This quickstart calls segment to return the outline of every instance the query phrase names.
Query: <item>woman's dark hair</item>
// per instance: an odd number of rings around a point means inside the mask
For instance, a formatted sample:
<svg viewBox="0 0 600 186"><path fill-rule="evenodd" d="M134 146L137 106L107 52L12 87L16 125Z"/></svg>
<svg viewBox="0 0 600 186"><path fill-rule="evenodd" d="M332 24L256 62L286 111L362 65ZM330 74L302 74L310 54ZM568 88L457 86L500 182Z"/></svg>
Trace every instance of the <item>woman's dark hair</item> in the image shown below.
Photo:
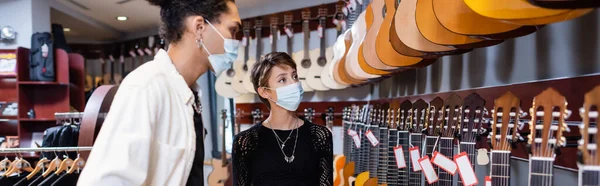
<svg viewBox="0 0 600 186"><path fill-rule="evenodd" d="M267 54L259 61L254 64L251 71L251 81L254 87L254 89L257 93L259 87L269 87L268 80L271 74L271 70L274 66L285 67L285 68L290 67L296 71L296 65L295 61L291 57L291 56L284 52L273 52L268 54ZM263 98L259 96L262 102L270 109L270 105L267 99Z"/></svg>
<svg viewBox="0 0 600 186"><path fill-rule="evenodd" d="M224 12L230 11L227 4L229 2L234 2L234 0L146 0L155 6L160 6L161 9L160 13L162 22L159 33L161 37L167 41L167 43L178 42L182 37L185 26L183 21L186 17L199 15L212 23L219 23L217 18Z"/></svg>

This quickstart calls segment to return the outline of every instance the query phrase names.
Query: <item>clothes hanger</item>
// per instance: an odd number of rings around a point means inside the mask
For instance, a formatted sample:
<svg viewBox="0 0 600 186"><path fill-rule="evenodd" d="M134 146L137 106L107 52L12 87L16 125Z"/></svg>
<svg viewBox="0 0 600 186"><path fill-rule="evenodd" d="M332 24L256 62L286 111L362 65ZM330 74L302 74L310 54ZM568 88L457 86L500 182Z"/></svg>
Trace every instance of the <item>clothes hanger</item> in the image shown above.
<svg viewBox="0 0 600 186"><path fill-rule="evenodd" d="M56 175L60 175L63 171L67 171L68 169L69 168L73 166L73 162L74 162L68 155L68 154L65 149L65 159L61 162L59 167L55 172Z"/></svg>
<svg viewBox="0 0 600 186"><path fill-rule="evenodd" d="M8 170L1 176L4 177L8 177L15 172L14 170L16 169L16 165L20 162L20 160L16 153L15 154L15 160L10 164Z"/></svg>
<svg viewBox="0 0 600 186"><path fill-rule="evenodd" d="M72 174L76 169L78 174L79 172L79 170L82 169L85 164L85 160L83 160L80 156L79 149L77 149L77 157L73 162L72 166L71 167L67 172L68 174Z"/></svg>
<svg viewBox="0 0 600 186"><path fill-rule="evenodd" d="M55 158L49 163L48 168L42 175L44 178L51 174L53 171L57 170L59 165L61 162L62 161L59 159L57 154L54 150Z"/></svg>
<svg viewBox="0 0 600 186"><path fill-rule="evenodd" d="M7 158L6 153L4 159L0 161L0 170L7 171L9 170L7 169L9 169L12 162L11 160Z"/></svg>
<svg viewBox="0 0 600 186"><path fill-rule="evenodd" d="M45 167L45 163L49 162L51 161L46 158L47 157L43 157L43 158L39 160L34 170L30 172L30 174L26 176L27 180L28 180L32 179L35 175L41 171L42 172L44 172Z"/></svg>

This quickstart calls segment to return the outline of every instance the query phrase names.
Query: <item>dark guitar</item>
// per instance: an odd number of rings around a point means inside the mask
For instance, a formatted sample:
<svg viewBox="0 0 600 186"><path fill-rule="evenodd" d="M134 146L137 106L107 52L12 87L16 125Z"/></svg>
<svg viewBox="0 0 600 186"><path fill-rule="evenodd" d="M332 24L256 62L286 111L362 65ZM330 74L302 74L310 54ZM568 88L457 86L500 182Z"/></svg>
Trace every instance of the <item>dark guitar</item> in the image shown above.
<svg viewBox="0 0 600 186"><path fill-rule="evenodd" d="M395 110L391 108L387 112L388 135L387 164L387 172L385 176L386 182L387 180L388 185L399 185L398 171L398 167L396 163L394 150L397 145L398 135L398 131L396 119Z"/></svg>
<svg viewBox="0 0 600 186"><path fill-rule="evenodd" d="M579 111L583 122L583 124L580 129L582 137L581 141L579 142L580 158L581 161L579 165L580 173L579 171L580 185L600 185L600 177L598 176L600 172L598 168L600 165L600 156L597 152L597 145L600 144L600 135L597 135L598 128L596 123L598 120L598 111L597 109L600 105L600 86L598 86L591 91L585 94L583 106Z"/></svg>
<svg viewBox="0 0 600 186"><path fill-rule="evenodd" d="M507 92L494 100L494 108L492 111L492 117L490 139L491 149L490 156L491 162L490 175L492 186L510 186L510 160L512 145L517 139L518 134L517 131L517 126L521 114L520 99L510 92Z"/></svg>
<svg viewBox="0 0 600 186"><path fill-rule="evenodd" d="M386 175L388 171L388 152L389 146L388 148L389 142L388 123L387 117L390 113L389 114L389 109L383 108L379 110L378 120L379 128L379 136L378 153L378 163L377 168L378 166L377 172L378 184L384 184L388 183L387 177Z"/></svg>
<svg viewBox="0 0 600 186"><path fill-rule="evenodd" d="M442 110L444 102L441 98L437 97L430 101L429 106L427 112L426 122L424 127L426 131L425 144L424 154L422 156L428 155L429 157L433 157L433 151L441 131L440 131L443 113L442 114ZM440 172L437 166L433 165L435 172ZM431 184L426 183L426 185L432 185L437 186L438 182Z"/></svg>
<svg viewBox="0 0 600 186"><path fill-rule="evenodd" d="M423 129L427 120L426 119L428 107L428 103L421 99L419 99L412 104L412 110L410 126L409 133L410 131L410 142L413 146L421 148L423 141ZM408 163L409 173L409 185L421 185L422 181L422 176L421 172L412 172L413 168L412 162ZM409 160L411 159L406 159Z"/></svg>
<svg viewBox="0 0 600 186"><path fill-rule="evenodd" d="M565 138L561 135L567 126L564 121L568 116L566 108L567 105L566 98L552 88L548 88L534 98L530 112L531 120L529 124L530 129L529 140L530 149L529 186L553 186L553 166L557 148L563 146L566 142ZM554 110L546 108L555 108Z"/></svg>
<svg viewBox="0 0 600 186"><path fill-rule="evenodd" d="M412 104L409 100L405 100L407 101L402 102L398 111L398 125L397 123L398 131L398 145L402 146L405 160L410 160L409 155L410 141L410 135L409 131L412 114ZM401 185L405 185L409 184L409 174L411 173L410 169L405 168L398 170L398 183ZM417 173L420 174L420 172Z"/></svg>
<svg viewBox="0 0 600 186"><path fill-rule="evenodd" d="M477 138L480 134L480 130L482 127L483 117L486 111L485 108L485 100L475 93L472 93L464 99L462 110L462 116L460 122L459 138L459 142L461 153L462 151L466 152L474 171L475 171L475 167L473 162L475 162L476 154L476 148ZM461 177L458 177L458 185L463 185Z"/></svg>
<svg viewBox="0 0 600 186"><path fill-rule="evenodd" d="M461 113L462 99L456 94L454 93L449 96L445 102L443 112L443 121L440 127L441 133L441 137L439 141L439 152L445 156L451 159L454 157L454 143L455 135L459 130L459 121ZM453 186L454 176L442 169L440 169L438 173L439 177L439 181L438 182L440 186Z"/></svg>

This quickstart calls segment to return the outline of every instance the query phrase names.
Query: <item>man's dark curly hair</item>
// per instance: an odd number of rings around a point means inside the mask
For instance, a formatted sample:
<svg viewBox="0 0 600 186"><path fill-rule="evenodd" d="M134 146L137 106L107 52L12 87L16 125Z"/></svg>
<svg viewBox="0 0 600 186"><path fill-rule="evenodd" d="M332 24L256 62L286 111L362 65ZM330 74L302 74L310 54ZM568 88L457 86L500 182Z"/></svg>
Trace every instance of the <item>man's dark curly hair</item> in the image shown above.
<svg viewBox="0 0 600 186"><path fill-rule="evenodd" d="M234 2L234 0L146 0L154 5L162 7L160 13L162 22L159 33L161 38L165 39L167 43L178 42L182 37L185 26L183 22L186 17L199 15L212 23L219 23L218 17L223 13L230 11L226 2Z"/></svg>

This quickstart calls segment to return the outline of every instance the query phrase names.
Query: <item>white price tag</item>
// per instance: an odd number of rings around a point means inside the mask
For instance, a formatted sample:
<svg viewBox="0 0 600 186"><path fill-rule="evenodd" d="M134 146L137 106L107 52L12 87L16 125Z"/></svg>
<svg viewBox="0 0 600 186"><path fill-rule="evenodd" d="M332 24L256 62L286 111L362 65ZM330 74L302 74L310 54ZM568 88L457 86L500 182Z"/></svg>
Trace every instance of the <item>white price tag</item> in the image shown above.
<svg viewBox="0 0 600 186"><path fill-rule="evenodd" d="M246 39L248 38L244 36L242 39L242 43L241 41L242 45L243 46L245 46L243 47L247 46L248 39Z"/></svg>
<svg viewBox="0 0 600 186"><path fill-rule="evenodd" d="M357 0L357 2L361 5L363 5L363 0Z"/></svg>
<svg viewBox="0 0 600 186"><path fill-rule="evenodd" d="M439 178L438 177L436 172L433 167L433 166L431 163L428 155L427 155L417 161L419 161L419 164L423 170L423 174L424 174L429 184L431 184L437 182Z"/></svg>
<svg viewBox="0 0 600 186"><path fill-rule="evenodd" d="M47 44L44 44L41 46L42 56L43 57L45 58L48 57L49 48Z"/></svg>
<svg viewBox="0 0 600 186"><path fill-rule="evenodd" d="M124 57L122 54L119 58L120 63L124 63Z"/></svg>
<svg viewBox="0 0 600 186"><path fill-rule="evenodd" d="M147 55L152 55L152 51L148 48L145 48L144 51Z"/></svg>
<svg viewBox="0 0 600 186"><path fill-rule="evenodd" d="M396 161L397 166L400 170L400 168L405 168L406 166L406 162L404 156L404 154L402 146L397 146L395 147L394 148L394 153Z"/></svg>
<svg viewBox="0 0 600 186"><path fill-rule="evenodd" d="M360 138L359 135L353 135L352 138L356 147L356 148L360 148L361 144Z"/></svg>
<svg viewBox="0 0 600 186"><path fill-rule="evenodd" d="M455 155L454 159L456 164L458 167L459 173L462 180L464 186L468 186L477 185L478 181L468 156L466 152L462 152L459 154Z"/></svg>
<svg viewBox="0 0 600 186"><path fill-rule="evenodd" d="M320 38L322 38L324 33L323 32L323 28L320 24L317 29L318 34Z"/></svg>
<svg viewBox="0 0 600 186"><path fill-rule="evenodd" d="M130 56L133 57L137 57L137 56L133 50L129 52Z"/></svg>
<svg viewBox="0 0 600 186"><path fill-rule="evenodd" d="M109 57L108 57L110 61L113 61L114 63L115 60L113 56L114 55L109 55Z"/></svg>
<svg viewBox="0 0 600 186"><path fill-rule="evenodd" d="M436 165L450 174L453 175L456 173L457 167L457 166L454 161L450 159L442 154L436 151L434 151L433 154L432 163Z"/></svg>
<svg viewBox="0 0 600 186"><path fill-rule="evenodd" d="M349 15L348 14L348 6L344 7L346 8L342 8L342 11L345 16Z"/></svg>
<svg viewBox="0 0 600 186"><path fill-rule="evenodd" d="M155 47L154 49L154 53L157 53L160 49L160 47Z"/></svg>
<svg viewBox="0 0 600 186"><path fill-rule="evenodd" d="M345 20L343 20L341 21L342 29L342 30L346 30L347 29L347 25Z"/></svg>
<svg viewBox="0 0 600 186"><path fill-rule="evenodd" d="M418 145L413 147L409 149L411 164L412 162L413 172L417 172L422 170L418 162L420 158L420 153Z"/></svg>
<svg viewBox="0 0 600 186"><path fill-rule="evenodd" d="M372 132L373 131L368 130L366 134L365 132L365 134L367 138L370 142L372 145L373 146L377 146L379 143L378 139L376 138Z"/></svg>
<svg viewBox="0 0 600 186"><path fill-rule="evenodd" d="M274 43L273 42L273 35L271 34L270 33L269 38L270 44Z"/></svg>
<svg viewBox="0 0 600 186"><path fill-rule="evenodd" d="M350 129L348 129L348 135L352 136L357 135L359 134L355 131Z"/></svg>
<svg viewBox="0 0 600 186"><path fill-rule="evenodd" d="M287 27L285 27L284 30L286 34L289 38L292 38L293 36L293 32Z"/></svg>
<svg viewBox="0 0 600 186"><path fill-rule="evenodd" d="M281 38L281 30L277 29L277 40L280 40Z"/></svg>
<svg viewBox="0 0 600 186"><path fill-rule="evenodd" d="M485 179L485 186L492 186L491 177L490 176L486 176Z"/></svg>

